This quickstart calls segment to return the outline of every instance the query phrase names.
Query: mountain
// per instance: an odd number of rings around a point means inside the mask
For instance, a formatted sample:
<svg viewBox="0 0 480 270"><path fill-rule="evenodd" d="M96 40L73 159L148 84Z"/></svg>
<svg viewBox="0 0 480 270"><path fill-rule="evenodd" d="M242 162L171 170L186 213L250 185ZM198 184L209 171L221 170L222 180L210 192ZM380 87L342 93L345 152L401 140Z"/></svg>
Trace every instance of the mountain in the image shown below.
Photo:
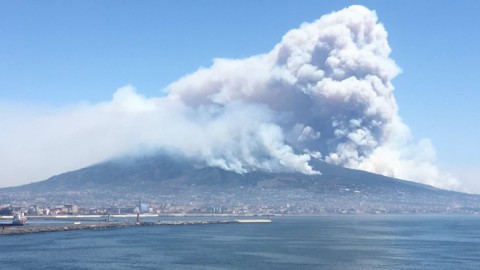
<svg viewBox="0 0 480 270"><path fill-rule="evenodd" d="M214 167L209 167L199 162L176 154L163 153L152 156L119 159L94 165L86 168L61 174L42 181L22 186L0 189L0 203L55 204L74 203L88 207L119 207L134 203L140 198L154 205L182 206L186 209L201 209L214 207L252 209L259 211L263 209L269 213L286 213L393 212L397 213L410 212L476 212L480 205L480 196L444 190L429 186L329 164L317 160L310 165L323 173L320 175L307 175L289 172L278 173L257 171L241 174Z"/></svg>

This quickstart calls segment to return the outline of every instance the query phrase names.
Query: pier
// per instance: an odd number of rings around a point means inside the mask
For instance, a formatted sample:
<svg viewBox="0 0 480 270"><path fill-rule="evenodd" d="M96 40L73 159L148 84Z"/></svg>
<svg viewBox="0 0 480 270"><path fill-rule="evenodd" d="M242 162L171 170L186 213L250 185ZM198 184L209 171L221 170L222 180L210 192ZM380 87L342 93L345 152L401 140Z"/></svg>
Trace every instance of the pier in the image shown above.
<svg viewBox="0 0 480 270"><path fill-rule="evenodd" d="M34 233L54 232L78 230L91 230L123 227L144 226L162 226L185 225L217 224L249 223L271 223L270 219L260 220L237 219L235 220L199 220L177 221L168 221L146 222L104 222L92 224L79 224L57 225L35 226L4 226L0 225L0 236L5 235L25 234Z"/></svg>

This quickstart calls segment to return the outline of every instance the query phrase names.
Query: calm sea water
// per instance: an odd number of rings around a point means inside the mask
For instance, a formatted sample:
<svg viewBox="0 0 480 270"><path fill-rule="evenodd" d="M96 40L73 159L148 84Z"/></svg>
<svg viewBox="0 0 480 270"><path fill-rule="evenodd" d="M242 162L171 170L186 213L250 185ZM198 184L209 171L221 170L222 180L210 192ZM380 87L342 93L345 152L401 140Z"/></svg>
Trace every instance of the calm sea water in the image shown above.
<svg viewBox="0 0 480 270"><path fill-rule="evenodd" d="M116 228L104 230L75 231L22 235L0 236L0 269L340 269L344 270L355 269L480 269L480 216L414 216L336 216L314 217L276 217L271 224L226 224Z"/></svg>

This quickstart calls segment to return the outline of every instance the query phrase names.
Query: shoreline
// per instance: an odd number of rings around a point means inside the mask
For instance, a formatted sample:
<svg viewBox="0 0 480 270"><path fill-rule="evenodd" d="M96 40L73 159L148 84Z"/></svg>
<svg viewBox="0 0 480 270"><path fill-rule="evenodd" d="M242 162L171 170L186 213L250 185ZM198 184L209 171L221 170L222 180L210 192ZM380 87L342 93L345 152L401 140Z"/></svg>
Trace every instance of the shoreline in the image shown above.
<svg viewBox="0 0 480 270"><path fill-rule="evenodd" d="M104 229L124 227L145 226L161 226L184 225L194 225L217 224L252 223L271 223L271 219L252 219L248 220L244 219L237 219L233 220L206 220L174 221L143 222L104 222L92 224L82 224L60 225L34 226L0 226L0 236L5 235L14 235L36 233L54 232L78 230L89 230Z"/></svg>
<svg viewBox="0 0 480 270"><path fill-rule="evenodd" d="M37 220L46 220L79 219L104 219L109 216L112 218L136 218L137 214L128 213L130 214L97 214L89 215L91 214L67 215L31 215L27 216L28 219ZM223 214L161 214L141 213L138 217L145 218L157 218L170 217L174 218L187 217L199 217L223 218L221 217L230 218L243 218L241 217L250 218L266 218L278 216L284 216L281 214L259 215L255 215ZM0 216L0 220L9 220L13 218L12 214L7 216Z"/></svg>

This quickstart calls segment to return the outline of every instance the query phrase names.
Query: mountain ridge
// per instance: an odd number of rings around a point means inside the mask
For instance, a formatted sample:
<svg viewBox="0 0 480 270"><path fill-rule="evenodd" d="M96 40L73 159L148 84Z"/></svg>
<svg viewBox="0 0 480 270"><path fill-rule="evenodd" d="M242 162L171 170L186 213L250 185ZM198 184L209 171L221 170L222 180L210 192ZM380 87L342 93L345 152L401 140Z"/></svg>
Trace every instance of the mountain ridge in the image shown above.
<svg viewBox="0 0 480 270"><path fill-rule="evenodd" d="M214 205L220 203L226 205L264 205L278 209L283 205L301 205L306 209L354 209L361 205L369 209L390 209L414 211L421 209L429 209L435 212L461 207L475 208L479 207L480 196L441 189L409 181L392 178L363 171L345 168L316 160L311 165L322 173L318 175L309 175L293 172L277 172L255 171L240 174L215 167L210 167L195 160L169 153L161 153L156 155L107 161L84 168L50 177L46 180L21 186L0 189L0 194L4 198L14 199L13 194L20 199L41 202L59 203L69 201L84 205L102 204L109 205L113 202L126 201L141 197L156 203L168 202L178 204L191 204Z"/></svg>

